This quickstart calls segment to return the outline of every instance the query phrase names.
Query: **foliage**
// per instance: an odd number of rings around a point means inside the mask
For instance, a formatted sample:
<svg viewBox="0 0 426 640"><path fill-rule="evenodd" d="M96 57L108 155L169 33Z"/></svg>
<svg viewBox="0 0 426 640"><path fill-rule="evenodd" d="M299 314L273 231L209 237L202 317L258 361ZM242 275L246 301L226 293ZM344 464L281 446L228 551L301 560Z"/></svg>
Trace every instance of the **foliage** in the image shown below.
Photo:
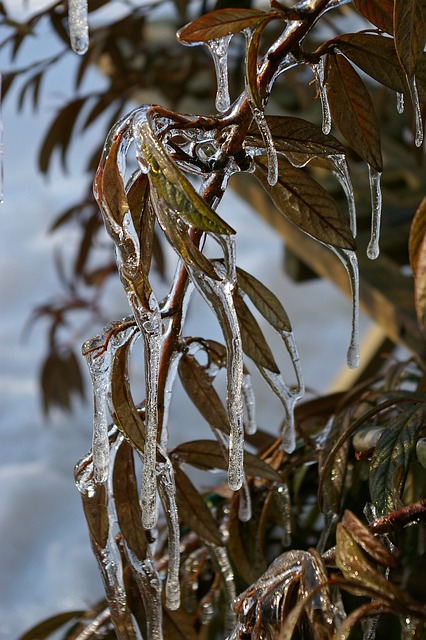
<svg viewBox="0 0 426 640"><path fill-rule="evenodd" d="M109 88L97 96L78 96L58 113L43 143L38 163L47 172L54 151L59 148L63 163L77 123L85 130L107 108L114 123L143 86L159 85L169 104L139 106L113 125L102 150L96 152L95 196L116 253L118 271L132 314L109 325L82 346L95 391L93 449L75 468L93 550L105 585L106 600L89 611L58 615L24 635L25 639L45 637L67 624L62 638L223 638L231 639L347 638L362 623L364 637L421 637L426 617L424 585L416 578L425 554L421 524L425 519L425 372L421 361L390 365L385 373L349 391L301 403L303 381L290 319L276 295L235 263L235 230L215 212L233 174L252 173L280 212L300 230L331 249L344 264L351 279L354 309L348 365L356 366L358 283L355 206L349 168L368 164L372 205L372 233L367 252L371 259L378 256L381 208L380 175L383 169L381 130L370 90L357 68L413 106L410 145L422 146L422 106L426 98L424 5L416 0L361 1L311 0L284 4L271 0L269 8L252 8L249 3L222 2L178 30L178 41L191 47L174 61L181 71L163 77L167 50L153 58L139 33L149 27L148 7L134 7L124 19L93 29L89 51L79 66L76 83L79 87L89 64L108 65ZM66 303L40 308L36 314L51 316L51 350L43 372L45 405L69 406L70 392L81 390L74 353L58 349L57 334L69 310L83 306L79 285L91 285L96 292L90 306L112 270L110 262L91 272L89 258L100 225L94 203L88 198L60 216L59 225L80 217L82 238ZM169 401L176 376L216 439L201 439L168 448ZM292 114L263 115L275 84L292 79L308 105L313 97L306 85L306 69L313 71L322 108L322 127ZM190 95L192 76L207 65L192 45L207 44L215 62L217 75L216 115L189 115L176 112L179 102ZM254 398L247 357L283 404L283 424L278 439L256 429ZM418 321L424 327L425 308L424 271L424 199L413 218L409 243ZM67 40L64 3L59 1L24 24L12 23L4 7L0 7L13 55L41 20L48 20L61 39ZM211 307L223 332L223 343L185 333L185 313L194 288ZM278 332L291 359L297 383L294 389L287 384L254 314L259 314ZM157 300L151 273L162 264L161 243L164 236L180 258L167 298ZM58 55L8 75L5 90L22 74L28 75L19 102L31 95L36 106L43 73L58 60ZM145 398L137 405L129 381L129 356L138 339L144 342ZM228 483L205 495L197 490L188 469L228 471ZM229 74L225 56L232 37L243 32L246 45L243 63ZM336 17L355 11L365 19L365 31L341 34ZM338 178L348 204L327 189L327 174ZM62 365L70 373L64 387L58 387L52 372ZM214 382L223 369L227 382L225 404ZM217 246L222 257L209 258L203 249L206 238ZM331 21L335 35L324 40L320 26ZM176 2L182 23L189 5ZM226 76L233 78L230 95L240 95L230 104ZM89 4L94 14L107 0ZM338 128L339 138L330 134L331 122ZM254 452L243 451L244 437ZM398 616L399 624L389 624L389 616Z"/></svg>

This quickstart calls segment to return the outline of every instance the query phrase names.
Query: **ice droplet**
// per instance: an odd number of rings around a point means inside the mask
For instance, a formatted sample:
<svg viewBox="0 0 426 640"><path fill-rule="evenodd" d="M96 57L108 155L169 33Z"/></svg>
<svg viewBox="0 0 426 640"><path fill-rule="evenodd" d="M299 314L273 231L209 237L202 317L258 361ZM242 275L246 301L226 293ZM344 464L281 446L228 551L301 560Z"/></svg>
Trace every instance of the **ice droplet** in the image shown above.
<svg viewBox="0 0 426 640"><path fill-rule="evenodd" d="M368 166L369 172L369 179L371 198L372 211L371 226L371 238L367 248L367 258L374 259L378 258L380 251L379 245L382 202L381 188L380 183L381 173L375 170L370 165Z"/></svg>
<svg viewBox="0 0 426 640"><path fill-rule="evenodd" d="M351 250L341 249L328 245L331 250L336 254L344 266L348 274L351 286L352 300L352 326L350 343L347 354L347 363L349 368L356 368L359 364L359 272L357 256L355 252Z"/></svg>
<svg viewBox="0 0 426 640"><path fill-rule="evenodd" d="M415 143L416 147L420 147L422 145L424 136L423 131L423 124L421 108L420 104L415 76L410 77L407 75L406 77L410 94L411 100L413 105L415 117Z"/></svg>
<svg viewBox="0 0 426 640"><path fill-rule="evenodd" d="M251 106L253 117L258 127L265 145L268 162L268 171L267 178L269 185L274 186L278 180L278 160L277 153L272 135L270 131L263 111L252 105Z"/></svg>
<svg viewBox="0 0 426 640"><path fill-rule="evenodd" d="M339 181L345 193L347 199L350 224L350 228L353 236L355 239L357 232L356 207L353 187L346 158L343 154L337 154L329 157L330 161L333 163L334 169L332 172Z"/></svg>
<svg viewBox="0 0 426 640"><path fill-rule="evenodd" d="M223 37L211 40L206 43L206 45L209 49L213 59L216 73L217 83L217 89L215 105L219 112L225 112L230 106L230 99L228 81L228 48L232 37L232 33Z"/></svg>
<svg viewBox="0 0 426 640"><path fill-rule="evenodd" d="M325 60L322 56L318 64L311 65L314 74L321 103L322 113L322 130L325 135L329 134L331 130L331 116L325 83L325 70L324 68Z"/></svg>
<svg viewBox="0 0 426 640"><path fill-rule="evenodd" d="M168 570L166 586L166 605L168 609L175 610L179 608L180 604L180 586L179 577L180 555L179 543L180 539L180 532L178 514L176 502L176 489L173 470L171 463L166 454L162 454L166 457L166 462L158 465L158 470L159 492L168 528Z"/></svg>
<svg viewBox="0 0 426 640"><path fill-rule="evenodd" d="M69 0L68 9L68 17L71 47L76 54L83 55L87 51L89 44L88 13L88 0Z"/></svg>
<svg viewBox="0 0 426 640"><path fill-rule="evenodd" d="M252 435L257 432L257 427L255 413L255 396L250 374L245 372L243 376L242 389L242 393L243 397L244 405L246 412L247 420L245 426L245 430L248 435Z"/></svg>
<svg viewBox="0 0 426 640"><path fill-rule="evenodd" d="M396 93L397 103L397 111L399 114L403 114L404 110L404 95L402 92L398 92Z"/></svg>

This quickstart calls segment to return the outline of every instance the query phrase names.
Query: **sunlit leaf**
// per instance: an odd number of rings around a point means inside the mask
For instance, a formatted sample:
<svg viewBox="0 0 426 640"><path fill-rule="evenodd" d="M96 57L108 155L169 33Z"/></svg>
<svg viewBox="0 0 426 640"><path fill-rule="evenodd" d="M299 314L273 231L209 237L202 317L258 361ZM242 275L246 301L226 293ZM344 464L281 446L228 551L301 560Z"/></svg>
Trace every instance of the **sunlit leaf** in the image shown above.
<svg viewBox="0 0 426 640"><path fill-rule="evenodd" d="M176 487L176 501L178 509L179 518L182 522L203 539L208 542L218 545L222 545L222 538L218 527L209 509L203 499L187 476L175 461L174 464L174 471Z"/></svg>
<svg viewBox="0 0 426 640"><path fill-rule="evenodd" d="M179 363L179 374L183 387L190 398L201 414L210 425L223 431L229 434L229 419L224 406L213 386L211 379L203 368L193 356L184 354Z"/></svg>
<svg viewBox="0 0 426 640"><path fill-rule="evenodd" d="M426 33L423 13L420 5L417 0L394 0L394 30L395 46L399 59L409 78L414 75L424 49L426 41Z"/></svg>
<svg viewBox="0 0 426 640"><path fill-rule="evenodd" d="M84 614L84 610L74 610L53 616L41 622L25 633L18 640L44 640L56 631L62 626L78 618Z"/></svg>
<svg viewBox="0 0 426 640"><path fill-rule="evenodd" d="M257 309L270 324L279 332L288 332L292 330L289 318L281 303L275 295L269 289L253 276L237 266L237 280L239 288L248 296Z"/></svg>
<svg viewBox="0 0 426 640"><path fill-rule="evenodd" d="M95 178L95 190L100 198L105 204L108 210L108 214L117 225L121 226L124 214L129 210L129 206L126 195L123 180L118 165L118 155L122 142L121 137L117 137L112 143L107 157L103 165L100 165Z"/></svg>
<svg viewBox="0 0 426 640"><path fill-rule="evenodd" d="M415 303L418 321L422 327L426 327L426 196L419 206L414 217L411 225L409 241L409 252L410 262L414 277L415 297Z"/></svg>
<svg viewBox="0 0 426 640"><path fill-rule="evenodd" d="M251 100L254 106L260 109L262 108L261 99L259 92L257 83L258 73L258 58L260 42L263 31L267 21L263 21L251 32L248 40L245 60L246 64L245 68L247 89Z"/></svg>
<svg viewBox="0 0 426 640"><path fill-rule="evenodd" d="M394 0L354 0L354 3L359 12L373 24L383 31L392 34L393 32L393 22Z"/></svg>
<svg viewBox="0 0 426 640"><path fill-rule="evenodd" d="M139 496L134 466L133 449L124 438L115 455L113 474L113 487L114 501L118 526L126 544L141 562L146 557L147 543L145 531L142 525L142 519L139 501Z"/></svg>
<svg viewBox="0 0 426 640"><path fill-rule="evenodd" d="M277 184L272 187L267 182L267 162L263 157L256 159L256 176L269 194L279 211L301 230L323 243L342 248L355 249L355 242L350 230L349 222L334 199L317 182L301 169L297 169L285 160L279 158L279 178Z"/></svg>
<svg viewBox="0 0 426 640"><path fill-rule="evenodd" d="M259 10L242 8L238 9L228 8L210 12L193 21L181 29L177 34L178 40L186 44L195 44L237 33L256 24L269 14Z"/></svg>
<svg viewBox="0 0 426 640"><path fill-rule="evenodd" d="M370 467L369 483L371 497L375 505L379 516L384 515L394 510L397 506L403 490L409 467L415 456L415 447L419 430L424 426L426 415L426 408L422 405L404 405L404 410L389 422L386 429L380 438L375 448Z"/></svg>
<svg viewBox="0 0 426 640"><path fill-rule="evenodd" d="M239 293L235 293L233 297L236 312L240 328L242 344L244 353L250 357L256 365L266 368L275 373L279 373L279 369L276 363L271 350L256 320Z"/></svg>
<svg viewBox="0 0 426 640"><path fill-rule="evenodd" d="M213 440L197 440L186 443L183 443L174 449L173 454L177 456L179 460L197 468L204 470L210 470L214 469L227 470L228 463L218 442ZM263 478L275 482L281 482L282 478L271 466L257 456L246 451L244 454L244 468L246 475L256 477Z"/></svg>
<svg viewBox="0 0 426 640"><path fill-rule="evenodd" d="M383 167L381 150L379 126L374 107L366 87L358 74L347 60L341 55L326 55L326 80L327 94L333 121L352 148L371 166L380 173Z"/></svg>

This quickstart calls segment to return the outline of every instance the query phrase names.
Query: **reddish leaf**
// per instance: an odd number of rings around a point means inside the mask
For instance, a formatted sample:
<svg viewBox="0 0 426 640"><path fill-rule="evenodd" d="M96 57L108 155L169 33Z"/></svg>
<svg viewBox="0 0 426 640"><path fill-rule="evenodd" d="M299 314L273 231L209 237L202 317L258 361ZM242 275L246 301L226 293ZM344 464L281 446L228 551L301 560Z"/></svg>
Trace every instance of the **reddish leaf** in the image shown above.
<svg viewBox="0 0 426 640"><path fill-rule="evenodd" d="M402 66L409 77L413 76L420 61L420 58L423 52L426 40L426 35L424 19L422 9L416 0L394 0L394 29L395 47Z"/></svg>
<svg viewBox="0 0 426 640"><path fill-rule="evenodd" d="M279 211L301 230L322 242L337 247L349 249L355 249L355 242L350 230L348 221L336 202L320 185L301 169L295 168L288 162L282 159L279 160L279 178L277 184L272 188L267 182L267 162L262 156L256 160L256 176L269 194Z"/></svg>
<svg viewBox="0 0 426 640"><path fill-rule="evenodd" d="M410 263L413 271L415 291L415 305L419 324L425 328L426 326L426 196L419 206L412 222L409 241L409 249Z"/></svg>
<svg viewBox="0 0 426 640"><path fill-rule="evenodd" d="M220 10L213 11L204 15L185 26L177 34L178 40L186 44L196 44L205 42L239 32L258 23L263 18L269 14L255 9L238 9L228 8Z"/></svg>
<svg viewBox="0 0 426 640"><path fill-rule="evenodd" d="M392 34L393 32L393 20L394 0L354 0L354 3L359 12L373 24L383 31Z"/></svg>
<svg viewBox="0 0 426 640"><path fill-rule="evenodd" d="M124 214L129 210L129 206L124 187L123 179L119 170L118 163L118 153L122 143L121 137L117 137L112 143L107 157L103 165L100 165L96 174L94 188L97 195L97 199L105 203L108 213L116 224L121 226ZM115 233L114 228L110 228L110 232Z"/></svg>
<svg viewBox="0 0 426 640"><path fill-rule="evenodd" d="M180 469L179 465L175 461L174 469L176 488L176 499L178 510L179 518L187 526L206 541L216 545L222 545L222 540L221 535L217 525L208 507L185 473Z"/></svg>
<svg viewBox="0 0 426 640"><path fill-rule="evenodd" d="M246 65L245 69L247 88L252 102L257 108L262 109L261 100L257 84L258 70L258 58L260 42L262 34L267 22L264 21L259 24L256 27L250 35L247 46L246 57L245 59Z"/></svg>
<svg viewBox="0 0 426 640"><path fill-rule="evenodd" d="M326 68L326 87L333 121L352 148L371 166L380 173L383 167L381 151L379 125L370 96L360 77L348 61L341 55L327 55Z"/></svg>
<svg viewBox="0 0 426 640"><path fill-rule="evenodd" d="M342 524L350 533L359 546L375 561L385 567L390 567L394 568L398 565L396 558L372 533L351 511L347 510L343 513Z"/></svg>
<svg viewBox="0 0 426 640"><path fill-rule="evenodd" d="M218 395L213 386L210 378L204 369L193 356L184 354L179 362L179 374L183 387L190 398L201 414L210 425L223 431L229 434L229 419L226 411Z"/></svg>

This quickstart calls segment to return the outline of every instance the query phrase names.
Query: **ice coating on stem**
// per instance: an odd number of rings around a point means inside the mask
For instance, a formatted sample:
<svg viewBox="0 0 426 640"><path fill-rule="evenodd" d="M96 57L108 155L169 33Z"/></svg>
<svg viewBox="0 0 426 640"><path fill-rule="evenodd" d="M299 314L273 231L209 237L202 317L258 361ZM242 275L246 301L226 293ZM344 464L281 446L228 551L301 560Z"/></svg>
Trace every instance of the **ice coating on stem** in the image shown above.
<svg viewBox="0 0 426 640"><path fill-rule="evenodd" d="M321 103L322 113L322 130L325 135L329 134L331 130L331 114L325 84L325 71L324 67L325 63L322 56L318 64L312 65L312 69L314 74Z"/></svg>
<svg viewBox="0 0 426 640"><path fill-rule="evenodd" d="M351 250L342 249L329 246L332 251L336 254L344 266L348 274L351 286L352 300L352 326L350 343L347 354L347 363L349 368L356 368L359 364L359 272L357 256L355 252Z"/></svg>
<svg viewBox="0 0 426 640"><path fill-rule="evenodd" d="M180 555L179 545L180 539L179 534L180 532L178 514L176 502L176 488L173 470L170 460L166 457L166 462L158 465L158 472L159 492L168 528L168 570L166 586L166 605L168 609L175 610L179 608L180 604L180 586L179 577Z"/></svg>
<svg viewBox="0 0 426 640"><path fill-rule="evenodd" d="M142 595L146 618L147 632L147 637L151 640L163 640L162 623L161 582L161 581L149 548L147 550L147 557L142 561L126 546L126 552L132 568L138 588Z"/></svg>
<svg viewBox="0 0 426 640"><path fill-rule="evenodd" d="M69 0L68 7L68 20L69 26L71 47L75 53L82 55L87 51L89 44L88 13L88 0Z"/></svg>
<svg viewBox="0 0 426 640"><path fill-rule="evenodd" d="M286 348L291 359L297 382L297 387L291 391L296 401L302 398L305 392L305 385L296 342L292 331L281 331L281 336L286 346Z"/></svg>
<svg viewBox="0 0 426 640"><path fill-rule="evenodd" d="M243 397L244 405L246 412L247 419L245 425L245 430L248 435L252 435L256 433L257 429L256 417L255 412L255 395L250 374L245 372L243 376L242 387L242 393Z"/></svg>
<svg viewBox="0 0 426 640"><path fill-rule="evenodd" d="M415 76L410 77L407 75L406 77L410 94L411 100L413 105L415 117L415 144L418 148L422 145L424 136L423 129L423 121L421 109Z"/></svg>
<svg viewBox="0 0 426 640"><path fill-rule="evenodd" d="M371 237L367 249L367 256L371 259L375 259L379 256L380 250L379 246L382 202L381 186L380 185L381 173L377 171L369 165L369 179L371 198L372 211L371 224Z"/></svg>
<svg viewBox="0 0 426 640"><path fill-rule="evenodd" d="M396 93L397 103L397 111L399 114L403 114L404 110L404 95L402 92L398 92Z"/></svg>
<svg viewBox="0 0 426 640"><path fill-rule="evenodd" d="M263 367L258 368L263 377L280 400L285 410L285 418L282 424L281 430L282 446L287 453L292 453L296 445L296 441L294 423L294 408L296 403L299 398L299 394L291 391L280 374L271 371Z"/></svg>
<svg viewBox="0 0 426 640"><path fill-rule="evenodd" d="M346 158L343 154L337 154L329 157L334 167L333 174L339 181L345 193L347 199L350 225L351 232L355 239L357 232L356 209L354 193L353 187Z"/></svg>
<svg viewBox="0 0 426 640"><path fill-rule="evenodd" d="M220 574L224 588L224 592L226 604L224 624L225 638L230 634L236 623L236 616L231 607L233 602L236 597L236 589L234 575L227 551L225 547L209 544L208 547Z"/></svg>
<svg viewBox="0 0 426 640"><path fill-rule="evenodd" d="M219 112L225 112L230 106L230 100L228 80L228 47L233 34L230 34L223 37L211 40L206 43L206 45L209 49L213 59L216 73L217 83L217 90L215 104L216 107Z"/></svg>
<svg viewBox="0 0 426 640"><path fill-rule="evenodd" d="M263 111L251 105L253 117L258 127L265 145L268 162L268 171L267 178L269 185L274 186L278 180L278 159L274 141L270 131Z"/></svg>
<svg viewBox="0 0 426 640"><path fill-rule="evenodd" d="M239 495L238 513L238 517L241 522L247 522L251 519L252 515L252 508L251 497L249 488L246 477L244 479L243 484L240 490Z"/></svg>
<svg viewBox="0 0 426 640"><path fill-rule="evenodd" d="M283 529L282 540L282 545L286 547L291 545L292 528L291 525L291 504L289 488L287 483L277 485L274 495L275 501L280 511L281 518L280 521Z"/></svg>

